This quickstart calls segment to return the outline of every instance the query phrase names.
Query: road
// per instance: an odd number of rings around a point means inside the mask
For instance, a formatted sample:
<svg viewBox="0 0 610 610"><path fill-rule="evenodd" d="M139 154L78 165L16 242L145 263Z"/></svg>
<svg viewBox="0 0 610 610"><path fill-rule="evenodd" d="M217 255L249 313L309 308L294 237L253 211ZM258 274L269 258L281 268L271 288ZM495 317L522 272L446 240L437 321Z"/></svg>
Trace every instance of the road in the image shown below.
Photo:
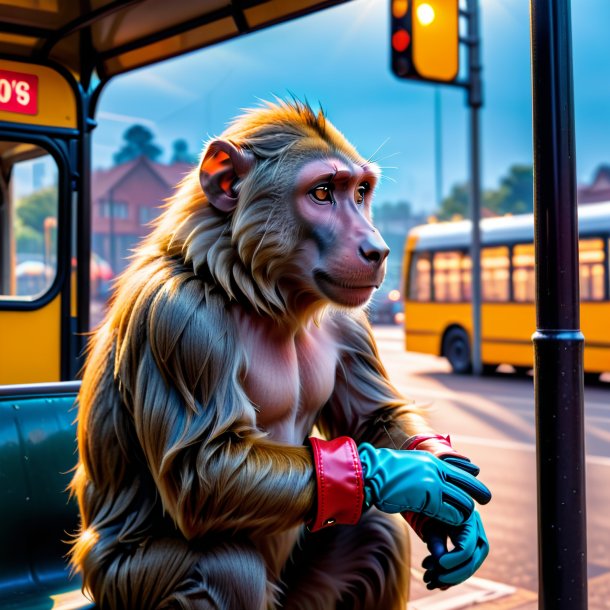
<svg viewBox="0 0 610 610"><path fill-rule="evenodd" d="M490 542L491 553L474 580L444 593L430 593L421 585L418 565L426 554L424 545L417 539L413 540L413 573L410 610L457 610L461 608L536 610L537 605L536 463L533 383L531 377L520 377L510 373L478 378L452 375L445 359L404 352L401 328L378 326L375 332L382 359L392 380L401 392L421 403L435 429L441 433L450 433L453 445L481 467L481 478L492 490L494 497L490 504L480 509ZM586 434L589 588L589 610L610 609L610 444L610 383L585 388L585 430Z"/></svg>

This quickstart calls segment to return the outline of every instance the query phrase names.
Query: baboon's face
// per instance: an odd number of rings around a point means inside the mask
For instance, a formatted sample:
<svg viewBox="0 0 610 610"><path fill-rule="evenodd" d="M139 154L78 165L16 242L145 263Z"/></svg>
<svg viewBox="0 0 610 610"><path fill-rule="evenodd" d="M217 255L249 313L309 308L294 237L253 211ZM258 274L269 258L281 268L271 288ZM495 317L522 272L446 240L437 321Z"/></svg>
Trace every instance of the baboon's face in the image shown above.
<svg viewBox="0 0 610 610"><path fill-rule="evenodd" d="M385 275L385 262L390 249L371 223L371 199L377 176L373 168L367 165L360 166L346 160L334 157L308 161L297 174L294 205L297 218L304 224L304 242L297 255L301 258L298 262L308 289L314 291L320 298L343 306L356 307L366 303L375 289L379 287Z"/></svg>

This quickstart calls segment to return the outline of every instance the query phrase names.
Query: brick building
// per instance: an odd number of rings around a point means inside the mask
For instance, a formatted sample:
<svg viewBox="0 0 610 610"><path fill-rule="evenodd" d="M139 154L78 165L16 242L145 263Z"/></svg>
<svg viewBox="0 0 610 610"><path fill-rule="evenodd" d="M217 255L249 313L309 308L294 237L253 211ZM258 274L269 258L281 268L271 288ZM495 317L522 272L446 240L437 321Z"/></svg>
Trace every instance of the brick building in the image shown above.
<svg viewBox="0 0 610 610"><path fill-rule="evenodd" d="M610 201L610 166L606 165L600 165L596 171L593 181L590 185L582 185L577 188L577 200L579 204L584 204Z"/></svg>
<svg viewBox="0 0 610 610"><path fill-rule="evenodd" d="M171 195L175 186L192 167L187 163L161 164L141 156L132 161L104 170L97 170L92 173L92 248L94 253L109 262L115 275L123 270L127 263L126 258L132 249L148 231L148 223L158 216L164 200Z"/></svg>

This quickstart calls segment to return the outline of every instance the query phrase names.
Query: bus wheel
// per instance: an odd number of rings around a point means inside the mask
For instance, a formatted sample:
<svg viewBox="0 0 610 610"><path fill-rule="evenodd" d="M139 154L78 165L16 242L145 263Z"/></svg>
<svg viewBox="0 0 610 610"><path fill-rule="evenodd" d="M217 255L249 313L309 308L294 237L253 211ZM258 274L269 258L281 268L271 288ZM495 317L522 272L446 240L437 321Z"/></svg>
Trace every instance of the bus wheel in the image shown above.
<svg viewBox="0 0 610 610"><path fill-rule="evenodd" d="M454 373L459 374L466 374L471 372L470 346L468 336L464 330L460 328L452 328L447 333L443 342L443 354L448 360Z"/></svg>

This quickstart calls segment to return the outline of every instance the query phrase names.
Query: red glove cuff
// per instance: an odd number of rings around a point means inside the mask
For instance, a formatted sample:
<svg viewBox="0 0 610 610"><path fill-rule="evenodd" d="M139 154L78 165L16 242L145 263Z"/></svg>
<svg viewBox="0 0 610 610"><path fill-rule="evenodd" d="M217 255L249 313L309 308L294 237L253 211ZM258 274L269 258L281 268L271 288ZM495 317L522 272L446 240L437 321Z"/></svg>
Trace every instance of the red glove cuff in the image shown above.
<svg viewBox="0 0 610 610"><path fill-rule="evenodd" d="M449 434L445 437L438 435L416 435L408 439L403 448L407 450L422 450L427 451L438 457L449 455L453 455L463 457L454 450L451 444ZM424 532L426 525L430 522L430 518L423 514L411 512L404 512L402 515L418 536L421 539L425 541Z"/></svg>
<svg viewBox="0 0 610 610"><path fill-rule="evenodd" d="M409 438L401 449L410 450L423 450L433 454L437 457L452 455L468 459L462 455L455 451L451 445L450 436L432 435L417 435Z"/></svg>
<svg viewBox="0 0 610 610"><path fill-rule="evenodd" d="M439 434L419 434L408 439L402 448L409 450L418 449L422 451L427 451L436 457L440 458L449 455L453 455L465 459L469 459L456 451L451 445L451 440L448 436L442 436ZM402 515L418 536L425 542L424 533L424 529L431 519L422 513L418 513L404 512Z"/></svg>
<svg viewBox="0 0 610 610"><path fill-rule="evenodd" d="M310 531L315 531L337 524L355 524L360 520L364 499L364 489L362 468L356 445L353 439L346 437L341 437L328 441L310 436L309 440L312 447L317 481L317 502L316 513L309 525Z"/></svg>

